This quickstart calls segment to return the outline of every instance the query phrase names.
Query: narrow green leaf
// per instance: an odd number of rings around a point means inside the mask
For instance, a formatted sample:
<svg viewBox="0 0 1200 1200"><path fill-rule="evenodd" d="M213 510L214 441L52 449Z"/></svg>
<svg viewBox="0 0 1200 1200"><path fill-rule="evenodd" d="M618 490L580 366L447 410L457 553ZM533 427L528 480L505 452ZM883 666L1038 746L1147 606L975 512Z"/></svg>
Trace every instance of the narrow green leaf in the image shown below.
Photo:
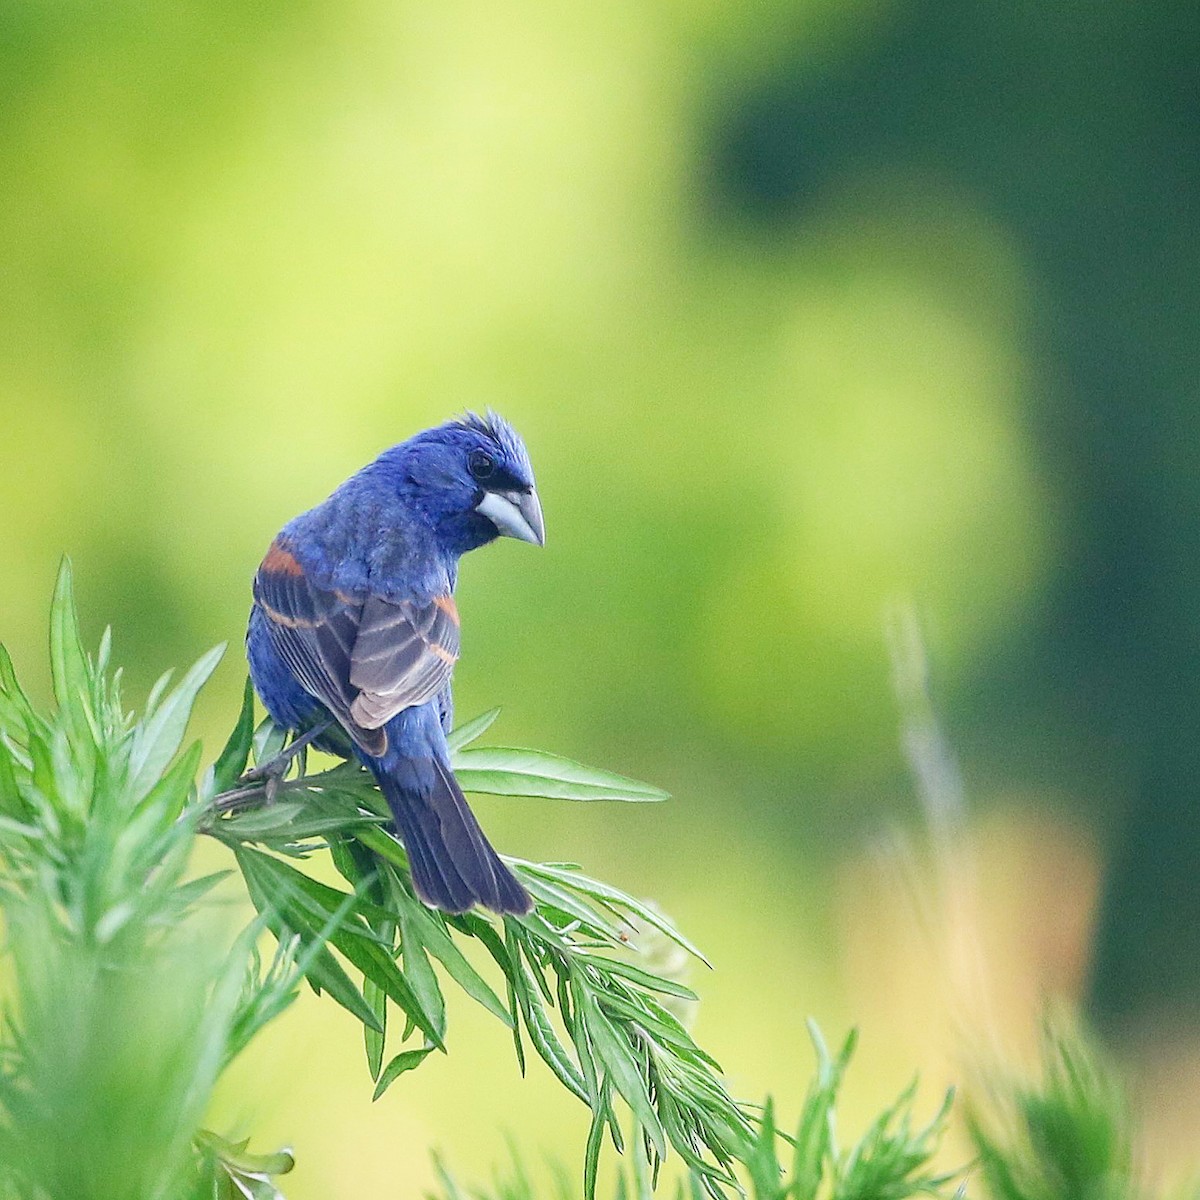
<svg viewBox="0 0 1200 1200"><path fill-rule="evenodd" d="M439 1050L445 1050L439 1015L427 1010L407 979L396 966L389 953L376 943L348 935L344 929L334 933L331 941L342 954L367 977L373 978L384 988L388 995L425 1034Z"/></svg>
<svg viewBox="0 0 1200 1200"><path fill-rule="evenodd" d="M853 1049L852 1033L835 1064L816 1024L810 1020L807 1024L818 1062L817 1074L810 1085L793 1145L793 1189L797 1200L815 1200L824 1175L826 1159L830 1152L831 1119L842 1072Z"/></svg>
<svg viewBox="0 0 1200 1200"><path fill-rule="evenodd" d="M521 1034L521 1022L514 1017L521 1010L515 986L510 975L506 974L506 985L510 1008L514 1016L511 1026L515 1052L520 1073L523 1079L526 1073L526 1061L523 1042Z"/></svg>
<svg viewBox="0 0 1200 1200"><path fill-rule="evenodd" d="M541 999L531 982L530 990L517 992L529 1038L538 1054L568 1090L586 1104L590 1102L587 1086L579 1069L572 1060L556 1033Z"/></svg>
<svg viewBox="0 0 1200 1200"><path fill-rule="evenodd" d="M606 974L618 975L635 983L647 990L664 994L691 1001L696 1001L700 998L689 988L681 984L650 973L630 963L597 955L589 955L588 965Z"/></svg>
<svg viewBox="0 0 1200 1200"><path fill-rule="evenodd" d="M0 644L0 729L12 736L23 736L26 729L31 723L44 726L44 722L35 712L19 683L10 656L4 646Z"/></svg>
<svg viewBox="0 0 1200 1200"><path fill-rule="evenodd" d="M636 1200L653 1200L651 1183L646 1156L636 1152L631 1155L633 1162L633 1172L635 1187ZM631 1142L635 1145L642 1140L639 1136L642 1132L635 1123L631 1136Z"/></svg>
<svg viewBox="0 0 1200 1200"><path fill-rule="evenodd" d="M702 1158L693 1139L693 1132L688 1126L685 1116L670 1094L660 1093L659 1098L659 1110L661 1114L662 1124L670 1138L671 1142L687 1166L699 1177L706 1192L711 1196L721 1197L719 1189L714 1193L713 1188L714 1180L730 1184L735 1182L728 1172L720 1169Z"/></svg>
<svg viewBox="0 0 1200 1200"><path fill-rule="evenodd" d="M433 1164L439 1180L446 1194L446 1200L477 1200L477 1196L468 1197L446 1166L440 1155L435 1150L432 1154Z"/></svg>
<svg viewBox="0 0 1200 1200"><path fill-rule="evenodd" d="M667 793L655 787L609 772L584 766L571 760L536 750L488 747L462 750L454 758L455 773L464 791L513 796L540 797L580 801L658 802L669 798Z"/></svg>
<svg viewBox="0 0 1200 1200"><path fill-rule="evenodd" d="M64 558L60 567L51 607L50 626L50 653L53 690L61 713L68 726L72 742L78 745L81 739L89 736L89 722L83 711L88 705L91 691L88 663L80 641L73 587L70 559Z"/></svg>
<svg viewBox="0 0 1200 1200"><path fill-rule="evenodd" d="M27 731L26 746L31 762L32 783L46 803L51 812L54 806L50 801L56 794L55 776L50 744L31 726Z"/></svg>
<svg viewBox="0 0 1200 1200"><path fill-rule="evenodd" d="M269 1154L248 1154L245 1149L247 1142L233 1144L208 1130L202 1130L196 1136L196 1142L210 1150L226 1165L242 1173L253 1176L267 1176L287 1174L294 1168L295 1162L293 1155L288 1151L280 1151Z"/></svg>
<svg viewBox="0 0 1200 1200"><path fill-rule="evenodd" d="M589 1094L582 1074L558 1038L542 1000L544 981L539 985L533 974L523 961L515 927L510 926L506 943L509 959L513 965L515 992L530 1040L539 1055L565 1087L585 1103L589 1103Z"/></svg>
<svg viewBox="0 0 1200 1200"><path fill-rule="evenodd" d="M103 631L97 650L93 672L93 676L104 676L108 671L110 664L113 633L111 625L107 625Z"/></svg>
<svg viewBox="0 0 1200 1200"><path fill-rule="evenodd" d="M288 730L276 724L271 717L267 716L259 723L252 740L253 759L256 765L262 765L278 756L287 740Z"/></svg>
<svg viewBox="0 0 1200 1200"><path fill-rule="evenodd" d="M45 832L37 827L25 824L5 816L0 816L0 842L7 838L22 838L28 840L44 840ZM0 771L0 788L2 785L2 771Z"/></svg>
<svg viewBox="0 0 1200 1200"><path fill-rule="evenodd" d="M371 978L365 978L363 988L364 1000L375 1013L379 1026L378 1030L364 1024L365 1051L372 1080L378 1081L382 1068L382 1062L385 1045L387 1007L386 1002L386 993L382 987Z"/></svg>
<svg viewBox="0 0 1200 1200"><path fill-rule="evenodd" d="M28 719L25 711L13 699L8 693L0 690L0 731L7 733L24 730Z"/></svg>
<svg viewBox="0 0 1200 1200"><path fill-rule="evenodd" d="M273 833L286 832L295 819L305 812L303 803L278 799L274 803L222 818L220 823L222 835L246 841L258 841Z"/></svg>
<svg viewBox="0 0 1200 1200"><path fill-rule="evenodd" d="M144 705L143 711L144 719L149 719L155 711L158 704L174 676L174 668L167 668L158 678L152 686Z"/></svg>
<svg viewBox="0 0 1200 1200"><path fill-rule="evenodd" d="M81 818L86 814L93 799L95 744L88 733L82 740L68 728L69 722L61 717L60 722L53 727L49 743L53 788L47 795L56 795L63 808ZM87 720L82 711L76 713L87 727Z"/></svg>
<svg viewBox="0 0 1200 1200"><path fill-rule="evenodd" d="M642 919L707 966L712 966L702 952L664 917L652 908L615 888L574 871L505 856L507 861L536 876L545 878L590 897L603 901L612 908L621 909Z"/></svg>
<svg viewBox="0 0 1200 1200"><path fill-rule="evenodd" d="M511 979L516 972L506 944L490 921L474 912L469 912L450 918L454 923L466 932L480 941L506 976Z"/></svg>
<svg viewBox="0 0 1200 1200"><path fill-rule="evenodd" d="M611 941L614 945L619 942L620 936L618 929L607 917L570 891L539 876L520 871L522 882L538 904L539 912L544 914L548 910L557 910L569 920L579 922L579 927L586 935Z"/></svg>
<svg viewBox="0 0 1200 1200"><path fill-rule="evenodd" d="M436 1029L439 1040L444 1040L446 1030L445 1001L434 971L425 950L418 928L407 906L399 911L400 920L403 972L423 1012L428 1014Z"/></svg>
<svg viewBox="0 0 1200 1200"><path fill-rule="evenodd" d="M16 776L17 766L6 738L0 737L0 806L8 815L8 819L20 824L29 813L29 809L22 795Z"/></svg>
<svg viewBox="0 0 1200 1200"><path fill-rule="evenodd" d="M152 716L137 727L130 753L129 774L132 798L137 801L152 788L181 745L196 696L214 671L226 648L222 644L205 654L162 702Z"/></svg>
<svg viewBox="0 0 1200 1200"><path fill-rule="evenodd" d="M407 856L402 845L386 830L380 827L368 827L355 832L356 839L391 864L401 870L406 878L410 878L410 870Z"/></svg>
<svg viewBox="0 0 1200 1200"><path fill-rule="evenodd" d="M238 849L236 857L245 879L250 898L277 940L284 941L290 933L298 936L311 958L305 967L304 974L317 989L326 991L333 999L368 1027L379 1029L379 1023L372 1008L323 942L327 935L324 929L314 930L308 912L283 905L270 876L261 870L262 862L273 860L252 850Z"/></svg>
<svg viewBox="0 0 1200 1200"><path fill-rule="evenodd" d="M606 1124L603 1108L600 1107L593 1111L585 1152L584 1171L584 1200L595 1200L599 1158Z"/></svg>
<svg viewBox="0 0 1200 1200"><path fill-rule="evenodd" d="M211 891L214 887L232 874L230 870L219 870L191 880L175 888L174 895L176 903L182 908L186 908L196 903Z"/></svg>
<svg viewBox="0 0 1200 1200"><path fill-rule="evenodd" d="M651 1138L661 1159L666 1157L666 1136L650 1099L645 1080L630 1045L601 1011L593 998L585 993L583 1013L594 1052L602 1062L616 1089L629 1106L634 1116Z"/></svg>
<svg viewBox="0 0 1200 1200"><path fill-rule="evenodd" d="M369 1028L374 1028L380 1023L359 989L327 947L319 946L315 934L299 919L300 930L295 928L287 913L274 914L266 907L258 909L265 915L269 930L278 937L286 937L286 929L298 934L307 952L312 952L312 960L305 968L305 977L320 991L328 992L330 997ZM269 903L263 898L264 906Z"/></svg>
<svg viewBox="0 0 1200 1200"><path fill-rule="evenodd" d="M338 838L329 840L329 850L331 861L341 876L357 889L358 884L364 873L360 869L351 847L355 844L349 839Z"/></svg>
<svg viewBox="0 0 1200 1200"><path fill-rule="evenodd" d="M452 756L457 752L478 738L491 727L500 714L500 708L496 707L456 728L446 736L446 740Z"/></svg>
<svg viewBox="0 0 1200 1200"><path fill-rule="evenodd" d="M306 950L296 934L281 942L277 941L272 962L264 975L261 971L256 948L261 933L270 929L262 915L256 915L235 941L229 959L231 971L240 964L243 969L243 993L232 1023L227 1042L225 1061L230 1064L253 1040L259 1032L284 1012L296 1000L300 982L317 951L322 948L315 940Z"/></svg>
<svg viewBox="0 0 1200 1200"><path fill-rule="evenodd" d="M507 925L510 919L506 919L510 944L516 943L530 969L526 973L526 978L532 981L544 998L546 1003L553 1005L555 997L551 986L545 976L546 963L544 958L540 958L529 937L519 933L513 933L521 927L515 924Z"/></svg>
<svg viewBox="0 0 1200 1200"><path fill-rule="evenodd" d="M392 1058L380 1075L373 1094L373 1100L378 1100L395 1080L401 1075L419 1066L436 1047L426 1046L419 1049L400 1052Z"/></svg>
<svg viewBox="0 0 1200 1200"><path fill-rule="evenodd" d="M348 914L328 935L329 942L367 978L374 979L439 1049L444 1049L442 1033L439 1029L437 1014L431 1014L391 958L391 951L378 944L378 935L353 914ZM341 906L353 899L356 905L370 909L357 895L353 898L311 878L280 860L242 848L238 857L250 862L260 881L269 880L264 892L276 898L289 924L298 923L315 932L319 920L341 910Z"/></svg>
<svg viewBox="0 0 1200 1200"><path fill-rule="evenodd" d="M646 997L638 997L644 1003L638 1004L616 994L604 993L596 998L602 1009L610 1016L636 1024L674 1054L694 1063L716 1070L720 1069L718 1064L695 1044L686 1030L663 1009L653 1010L645 1006Z"/></svg>
<svg viewBox="0 0 1200 1200"><path fill-rule="evenodd" d="M226 744L213 767L213 788L215 795L228 790L246 769L254 734L254 705L255 695L252 681L248 677L244 686L242 705L236 724Z"/></svg>
<svg viewBox="0 0 1200 1200"><path fill-rule="evenodd" d="M317 847L318 842L327 842L331 835L352 835L363 829L379 825L382 819L371 816L322 816L306 815L303 811L276 829L263 832L251 839L289 854L299 850L306 852Z"/></svg>
<svg viewBox="0 0 1200 1200"><path fill-rule="evenodd" d="M624 1138L620 1124L617 1118L612 1096L611 1082L606 1075L606 1086L602 1092L602 1105L611 1141L615 1151L620 1155L624 1153Z"/></svg>
<svg viewBox="0 0 1200 1200"><path fill-rule="evenodd" d="M561 1020L570 1035L573 1025L578 1024L574 1020L574 1009L570 994L569 986L572 975L569 963L556 962L552 964L555 977L555 988L557 999L557 1005Z"/></svg>
<svg viewBox="0 0 1200 1200"><path fill-rule="evenodd" d="M361 992L328 949L322 946L315 950L304 972L318 993L323 991L369 1028L378 1024L375 1014L367 1004ZM268 926L278 936L283 936L280 918L268 916ZM317 944L310 934L300 936L306 950L312 950ZM282 928L296 932L286 920Z"/></svg>
<svg viewBox="0 0 1200 1200"><path fill-rule="evenodd" d="M574 1017L568 1024L568 1032L571 1037L582 1072L589 1098L588 1102L594 1113L599 1113L601 1108L600 1077L596 1067L588 1036L586 1023L578 1013L582 1004L581 991L583 985L577 976L572 975L567 984L573 1001Z"/></svg>
<svg viewBox="0 0 1200 1200"><path fill-rule="evenodd" d="M511 1028L513 1021L506 1007L493 990L478 973L448 935L440 919L422 905L419 910L414 910L413 920L420 923L421 931L421 940L427 951L440 961L447 972L466 993Z"/></svg>
<svg viewBox="0 0 1200 1200"><path fill-rule="evenodd" d="M338 933L346 932L372 943L380 943L380 935L361 920L363 916L384 921L394 921L395 913L363 899L361 894L371 882L370 878L358 878L354 895L345 893L310 877L303 872L273 856L243 849L244 853L256 855L256 869L264 873L274 887L295 898L309 913L313 919L321 922L350 902L350 917L339 926Z"/></svg>
<svg viewBox="0 0 1200 1200"><path fill-rule="evenodd" d="M202 756L202 744L196 741L177 760L132 810L132 815L136 817L144 813L155 813L159 821L164 825L178 818L187 802L188 795Z"/></svg>

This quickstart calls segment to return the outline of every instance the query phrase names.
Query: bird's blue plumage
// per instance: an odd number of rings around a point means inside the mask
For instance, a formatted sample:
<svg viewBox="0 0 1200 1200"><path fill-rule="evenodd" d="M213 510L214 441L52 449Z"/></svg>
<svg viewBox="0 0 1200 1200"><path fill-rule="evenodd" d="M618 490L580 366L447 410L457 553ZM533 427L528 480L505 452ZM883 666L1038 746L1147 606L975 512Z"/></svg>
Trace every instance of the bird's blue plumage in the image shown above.
<svg viewBox="0 0 1200 1200"><path fill-rule="evenodd" d="M499 912L526 912L532 902L489 845L453 777L446 740L452 717L450 678L459 647L458 616L453 597L460 555L505 534L541 544L545 536L529 458L516 431L493 413L485 418L471 415L424 432L384 452L319 505L289 522L272 544L257 573L247 637L247 655L254 686L274 720L301 733L333 717L337 723L315 743L336 753L353 753L375 774L408 853L417 892L430 904L457 913L478 903Z"/></svg>

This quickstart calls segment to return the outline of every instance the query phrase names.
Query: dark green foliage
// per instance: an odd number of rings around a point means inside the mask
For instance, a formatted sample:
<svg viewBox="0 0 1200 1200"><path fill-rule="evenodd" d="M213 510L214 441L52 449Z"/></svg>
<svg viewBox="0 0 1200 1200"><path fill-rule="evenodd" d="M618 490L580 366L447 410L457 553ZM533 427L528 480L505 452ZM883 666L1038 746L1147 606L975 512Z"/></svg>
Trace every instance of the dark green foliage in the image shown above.
<svg viewBox="0 0 1200 1200"><path fill-rule="evenodd" d="M108 634L94 657L84 654L77 630L69 569L63 567L52 607L50 652L56 711L36 711L20 687L7 656L0 651L0 901L5 927L6 1020L0 1035L0 1195L7 1200L115 1200L224 1194L213 1189L229 1174L218 1142L202 1151L195 1140L217 1075L235 1050L276 1008L277 978L246 983L248 939L239 940L233 952L201 903L218 878L185 879L197 810L188 803L201 753L197 745L180 752L192 703L221 654L209 653L172 689L166 676L155 688L139 721L124 712L118 672L110 671Z"/></svg>
<svg viewBox="0 0 1200 1200"><path fill-rule="evenodd" d="M795 1136L784 1136L777 1127L773 1102L769 1100L755 1123L754 1135L738 1162L738 1190L756 1200L905 1200L914 1196L949 1197L958 1194L953 1183L959 1172L941 1172L931 1164L949 1119L951 1093L928 1123L914 1127L912 1116L915 1087L908 1088L872 1124L856 1144L841 1150L836 1139L838 1093L857 1038L851 1033L836 1059L830 1056L817 1028L809 1026L818 1061L817 1075L810 1088ZM521 1159L515 1153L509 1171L491 1187L464 1190L440 1160L436 1162L442 1190L428 1200L531 1200L538 1194ZM651 1200L653 1181L636 1155L630 1171L617 1177L616 1200ZM675 1184L675 1200L698 1200L705 1192L705 1177L693 1170ZM573 1192L563 1178L553 1192L554 1200L571 1200Z"/></svg>
<svg viewBox="0 0 1200 1200"><path fill-rule="evenodd" d="M227 745L196 786L200 746L181 749L192 704L222 653L206 655L174 688L160 679L138 720L124 711L106 634L94 659L80 647L69 571L64 565L52 607L51 654L56 710L48 716L33 709L0 650L0 898L7 934L3 964L13 980L0 1042L0 1196L5 1200L96 1200L279 1195L273 1178L291 1168L290 1155L254 1156L200 1127L220 1070L293 1001L305 979L361 1021L376 1096L447 1043L444 981L449 978L509 1029L523 1066L527 1044L594 1114L585 1175L591 1191L603 1134L623 1147L616 1102L622 1100L646 1131L636 1148L657 1166L672 1147L713 1189L732 1182L731 1165L748 1143L753 1125L725 1090L713 1060L696 1045L670 1006L695 999L682 984L639 963L636 947L646 936L698 953L656 910L565 865L513 863L538 905L519 920L475 913L450 918L416 900L403 848L384 827L387 812L368 774L348 763L318 774L285 780L275 796L246 767L277 755L286 735L266 721L256 729L250 688ZM578 800L663 800L658 789L536 751L468 748L496 717L492 712L455 732L455 768L467 789ZM188 880L185 867L198 832L229 845L259 917L231 940L204 899L226 873ZM306 859L327 852L349 888L332 887L306 872ZM498 968L495 981L485 980L461 949L469 940L479 944ZM276 948L265 960L259 944L269 930Z"/></svg>
<svg viewBox="0 0 1200 1200"><path fill-rule="evenodd" d="M603 1138L624 1149L617 1104L621 1101L644 1130L635 1147L656 1170L672 1148L714 1193L733 1184L732 1168L753 1133L750 1120L724 1089L716 1062L696 1044L669 1005L696 999L689 989L642 966L630 948L661 938L698 957L699 952L654 908L584 875L575 866L508 860L537 903L531 915L503 920L478 912L453 917L429 909L415 896L403 848L384 827L387 811L370 775L352 763L283 781L268 805L265 783L250 783L211 797L203 830L231 846L263 922L284 942L295 938L307 954L307 980L362 1022L368 1063L379 1096L402 1072L417 1068L431 1050L446 1050L444 975L509 1027L523 1069L527 1045L594 1115L585 1161L585 1191L592 1193ZM455 771L466 790L584 800L658 801L664 794L648 786L536 751L468 747L495 719L492 712L463 728L452 739ZM330 888L304 872L305 859L326 851L350 889ZM245 711L220 761L244 766L254 748ZM478 942L499 969L494 984L473 968L460 943ZM384 1066L395 1017L401 1018L400 1044L419 1033L420 1043L405 1046ZM280 742L266 722L257 740L268 749Z"/></svg>
<svg viewBox="0 0 1200 1200"><path fill-rule="evenodd" d="M979 1153L980 1170L996 1200L1134 1200L1144 1194L1134 1171L1129 1119L1123 1093L1111 1069L1082 1033L1048 1021L1042 1035L1042 1080L1036 1084L993 1079L986 1109L975 1104L969 1112L969 1127Z"/></svg>
<svg viewBox="0 0 1200 1200"><path fill-rule="evenodd" d="M309 985L360 1021L375 1098L451 1043L444 990L449 980L497 1018L524 1068L530 1050L593 1115L583 1155L582 1192L594 1198L603 1144L628 1152L617 1195L648 1200L664 1165L680 1200L743 1193L760 1200L888 1200L960 1194L932 1161L948 1118L950 1096L928 1124L914 1124L910 1087L847 1149L838 1142L835 1108L855 1038L832 1057L813 1028L818 1064L794 1137L779 1132L773 1105L751 1111L728 1095L717 1064L692 1038L685 1018L697 999L680 977L679 961L700 954L657 909L564 865L509 861L536 902L523 918L434 912L415 898L403 846L388 832L386 809L368 774L350 763L309 775L303 758L274 794L246 767L277 755L286 736L267 721L257 727L249 688L228 744L196 785L201 748L184 744L190 709L221 653L208 654L172 688L164 676L137 719L124 710L106 633L93 657L79 643L69 570L63 567L52 608L50 653L56 709L47 715L32 706L0 648L0 976L4 981L0 1052L0 1200L282 1200L277 1181L292 1168L289 1152L258 1156L202 1127L219 1073ZM1082 1036L1050 1026L1045 1039L1043 1080L1037 1085L994 1081L968 1115L980 1158L971 1185L999 1200L1139 1200L1122 1090ZM587 800L655 801L663 795L645 785L534 751L470 747L495 719L494 711L459 729L452 739L456 770L467 789ZM208 895L230 872L189 879L186 864L198 833L228 845L258 916L235 937L218 920ZM518 1161L510 1178L476 1200L533 1200L533 1185ZM346 884L334 887L309 872L315 856L327 855ZM467 1195L441 1167L444 1200ZM555 1194L576 1194L567 1174Z"/></svg>
<svg viewBox="0 0 1200 1200"><path fill-rule="evenodd" d="M852 1031L836 1058L830 1055L816 1026L810 1021L809 1029L818 1060L817 1074L809 1090L792 1147L789 1173L784 1173L773 1158L779 1142L768 1135L773 1124L772 1106L767 1105L755 1154L748 1164L757 1200L817 1200L903 1200L906 1196L942 1196L958 1173L935 1170L932 1163L948 1121L953 1095L950 1090L932 1118L923 1125L914 1125L915 1081L873 1121L859 1140L845 1150L838 1145L836 1107L842 1081L858 1038Z"/></svg>

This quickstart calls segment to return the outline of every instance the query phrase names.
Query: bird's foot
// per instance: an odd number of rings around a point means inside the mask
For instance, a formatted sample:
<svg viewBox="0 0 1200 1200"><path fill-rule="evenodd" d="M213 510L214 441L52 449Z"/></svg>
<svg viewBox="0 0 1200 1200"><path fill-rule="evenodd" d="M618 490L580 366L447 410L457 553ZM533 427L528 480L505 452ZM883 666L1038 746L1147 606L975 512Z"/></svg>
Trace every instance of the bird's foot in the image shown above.
<svg viewBox="0 0 1200 1200"><path fill-rule="evenodd" d="M302 735L294 738L290 744L273 757L244 773L237 782L240 787L263 785L265 803L273 803L283 780L299 755L303 774L307 747L330 727L332 720L328 720L312 728Z"/></svg>

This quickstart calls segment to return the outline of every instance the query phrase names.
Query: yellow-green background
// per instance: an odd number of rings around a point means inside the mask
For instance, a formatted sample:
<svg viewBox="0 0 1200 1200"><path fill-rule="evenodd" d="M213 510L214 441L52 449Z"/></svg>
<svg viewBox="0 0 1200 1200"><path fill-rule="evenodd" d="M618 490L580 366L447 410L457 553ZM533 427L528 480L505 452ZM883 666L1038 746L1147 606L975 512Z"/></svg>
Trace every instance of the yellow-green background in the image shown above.
<svg viewBox="0 0 1200 1200"><path fill-rule="evenodd" d="M743 1095L797 1106L810 1063L802 1019L812 1013L833 1037L859 1022L864 1041L850 1112L862 1114L922 1069L928 1099L961 1073L957 1048L990 1038L1025 1047L1044 991L1082 994L1104 870L1156 796L1145 759L1186 790L1187 772L1155 746L1185 744L1176 716L1193 697L1195 334L1195 98L1185 87L1196 18L1179 4L1106 12L1069 2L1016 11L927 0L606 0L601 4L385 0L244 4L4 0L0 29L0 632L25 674L42 679L45 612L58 556L71 553L89 636L111 620L134 694L218 640L232 647L197 715L211 749L230 725L243 675L239 652L252 572L275 531L385 446L468 407L496 407L526 436L549 528L545 552L506 542L463 563L459 714L503 706L495 741L538 746L657 782L675 794L666 807L479 800L485 826L506 852L566 860L660 903L710 953L697 1029ZM577 1167L583 1111L535 1065L521 1082L503 1029L479 1010L453 1008L450 1049L374 1105L352 1022L307 996L223 1088L220 1121L299 1151L294 1198L420 1194L434 1143L470 1176L505 1156L504 1136ZM942 910L928 869L890 851L897 829L920 841L920 815L901 752L884 629L897 603L920 613L946 729L959 749L976 818ZM1097 1003L1139 1028L1156 1135L1171 1157L1181 1043L1155 1017L1183 968L1163 958L1163 979L1135 989L1118 969ZM1111 935L1111 962L1164 943L1181 902ZM976 936L989 970L981 986L957 953ZM1144 838L1133 878L1158 860Z"/></svg>

